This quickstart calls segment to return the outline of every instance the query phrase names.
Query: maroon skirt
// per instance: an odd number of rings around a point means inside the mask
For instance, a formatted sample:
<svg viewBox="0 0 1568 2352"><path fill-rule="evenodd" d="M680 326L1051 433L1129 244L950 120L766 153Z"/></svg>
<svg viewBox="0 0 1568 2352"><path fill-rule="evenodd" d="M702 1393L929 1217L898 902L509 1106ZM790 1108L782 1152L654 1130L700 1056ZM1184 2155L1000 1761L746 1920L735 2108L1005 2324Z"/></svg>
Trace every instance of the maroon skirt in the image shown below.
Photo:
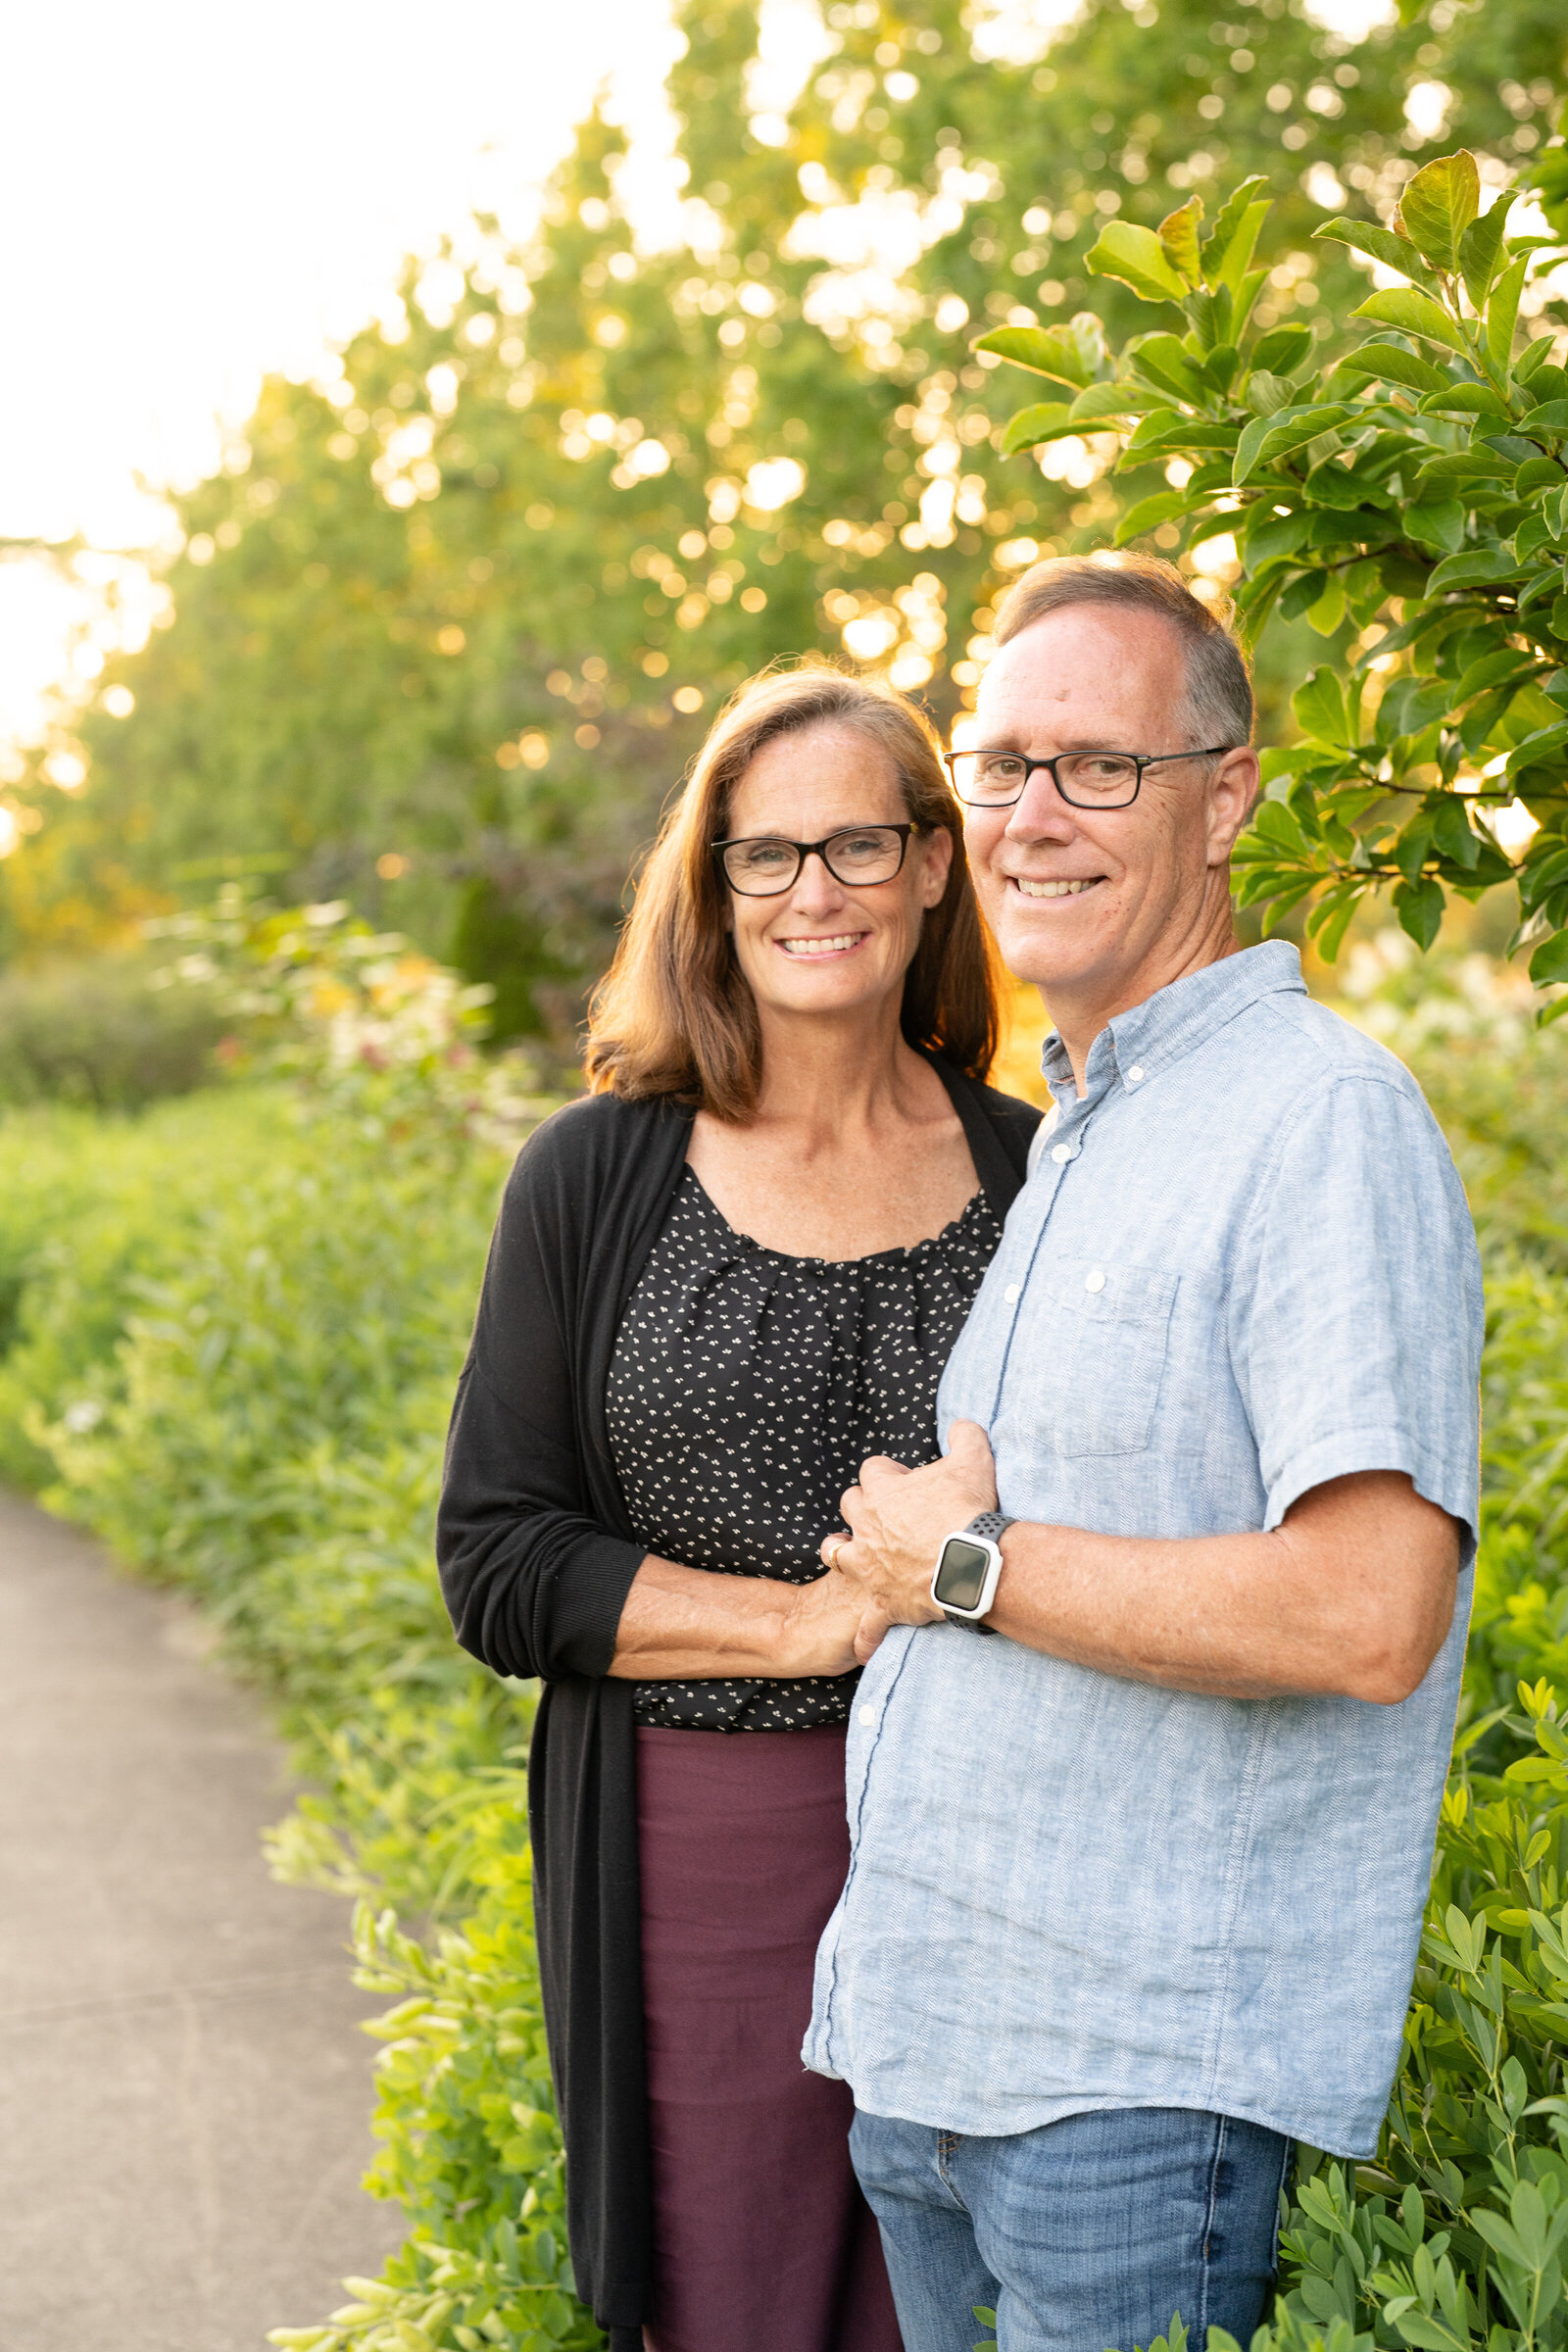
<svg viewBox="0 0 1568 2352"><path fill-rule="evenodd" d="M652 2352L903 2352L876 2227L856 2181L847 2149L854 2100L848 2085L806 2072L799 2053L810 2014L813 1955L848 1870L843 1730L830 1727L789 1732L637 1731L644 1990L654 2204L654 2319L644 2330Z"/></svg>

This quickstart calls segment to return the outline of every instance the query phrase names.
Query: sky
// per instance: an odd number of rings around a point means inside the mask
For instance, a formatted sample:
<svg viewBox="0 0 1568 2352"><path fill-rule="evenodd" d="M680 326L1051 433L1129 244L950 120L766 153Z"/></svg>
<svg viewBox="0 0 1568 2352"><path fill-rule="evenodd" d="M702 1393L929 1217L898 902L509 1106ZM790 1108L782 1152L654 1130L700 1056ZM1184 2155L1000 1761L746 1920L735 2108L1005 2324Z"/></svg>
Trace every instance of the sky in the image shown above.
<svg viewBox="0 0 1568 2352"><path fill-rule="evenodd" d="M525 234L540 186L602 83L644 153L650 218L670 195L658 184L667 139L660 95L672 41L665 0L448 0L438 9L407 0L272 0L266 10L216 0L58 0L10 15L7 35L7 123L0 145L0 311L11 330L0 385L0 539L85 537L98 550L154 545L167 512L136 487L195 480L217 462L220 417L243 418L265 370L308 373L325 342L347 336L375 312L406 252L427 247L476 204ZM92 584L73 589L35 562L0 561L0 744L37 734L41 688L61 672Z"/></svg>

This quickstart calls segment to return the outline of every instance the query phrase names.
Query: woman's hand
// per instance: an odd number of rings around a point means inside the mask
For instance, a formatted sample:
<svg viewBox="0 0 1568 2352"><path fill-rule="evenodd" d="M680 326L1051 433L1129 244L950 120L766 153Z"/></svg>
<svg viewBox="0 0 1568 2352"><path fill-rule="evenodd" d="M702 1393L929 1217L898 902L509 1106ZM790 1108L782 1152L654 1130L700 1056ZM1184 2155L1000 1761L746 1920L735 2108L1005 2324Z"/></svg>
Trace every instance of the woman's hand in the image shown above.
<svg viewBox="0 0 1568 2352"><path fill-rule="evenodd" d="M791 1676L838 1676L852 1671L858 1662L857 1641L867 1605L864 1592L844 1574L832 1569L807 1586L790 1588L790 1605L785 1619L783 1648L787 1662L777 1670Z"/></svg>

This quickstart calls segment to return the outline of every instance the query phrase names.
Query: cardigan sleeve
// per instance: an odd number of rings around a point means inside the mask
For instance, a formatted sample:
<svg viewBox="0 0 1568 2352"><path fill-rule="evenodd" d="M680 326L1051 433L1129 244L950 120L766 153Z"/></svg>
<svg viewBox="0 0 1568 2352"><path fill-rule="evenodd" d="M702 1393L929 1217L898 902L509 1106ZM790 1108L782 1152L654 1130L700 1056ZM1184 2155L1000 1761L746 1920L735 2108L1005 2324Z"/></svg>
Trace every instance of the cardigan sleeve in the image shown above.
<svg viewBox="0 0 1568 2352"><path fill-rule="evenodd" d="M500 1674L517 1677L607 1674L622 1607L646 1549L603 1527L588 1513L573 1355L577 1285L592 1271L581 1264L590 1223L570 1112L547 1123L524 1148L509 1181L491 1246L469 1352L461 1378L450 1428L437 1527L437 1556L445 1598L461 1644Z"/></svg>

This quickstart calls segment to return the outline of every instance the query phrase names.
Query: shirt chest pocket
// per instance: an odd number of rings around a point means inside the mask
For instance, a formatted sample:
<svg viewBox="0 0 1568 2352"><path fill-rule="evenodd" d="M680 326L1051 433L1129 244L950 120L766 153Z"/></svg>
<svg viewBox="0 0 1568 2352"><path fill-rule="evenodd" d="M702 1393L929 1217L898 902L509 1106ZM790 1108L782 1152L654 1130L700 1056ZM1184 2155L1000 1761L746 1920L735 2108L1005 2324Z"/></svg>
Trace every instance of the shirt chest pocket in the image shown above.
<svg viewBox="0 0 1568 2352"><path fill-rule="evenodd" d="M1165 1366L1170 1320L1179 1277L1158 1268L1058 1256L1038 1267L1012 1346L1007 1384L1010 1388L1015 1367L1023 1376L1017 1388L1037 1438L1064 1456L1133 1453L1148 1448Z"/></svg>

